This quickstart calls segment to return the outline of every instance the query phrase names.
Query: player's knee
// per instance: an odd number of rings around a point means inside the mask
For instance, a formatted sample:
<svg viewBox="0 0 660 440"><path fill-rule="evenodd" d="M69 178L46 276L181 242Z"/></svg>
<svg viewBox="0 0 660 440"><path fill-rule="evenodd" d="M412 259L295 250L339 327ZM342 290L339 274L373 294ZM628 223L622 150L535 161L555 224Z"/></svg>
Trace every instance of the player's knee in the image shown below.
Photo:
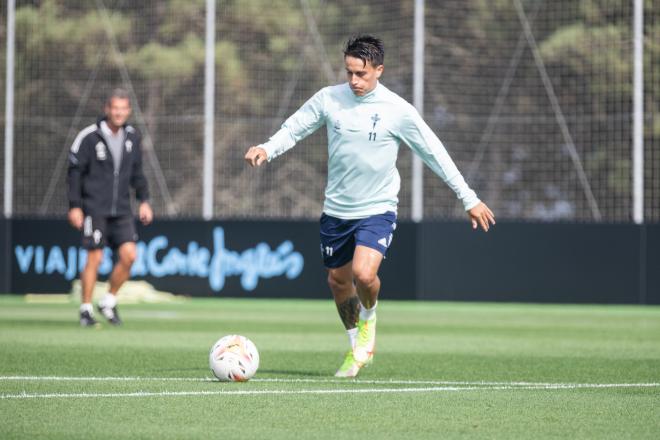
<svg viewBox="0 0 660 440"><path fill-rule="evenodd" d="M127 266L132 266L137 256L137 252L135 246L127 246L122 248L119 256L121 263Z"/></svg>
<svg viewBox="0 0 660 440"><path fill-rule="evenodd" d="M123 264L127 266L132 266L136 259L136 255L133 251L133 253L127 254L122 260Z"/></svg>
<svg viewBox="0 0 660 440"><path fill-rule="evenodd" d="M354 269L354 276L357 284L364 286L369 286L373 284L377 279L377 275L374 271L366 269Z"/></svg>
<svg viewBox="0 0 660 440"><path fill-rule="evenodd" d="M95 269L99 267L103 259L103 251L98 249L88 250L87 255L86 267L93 268Z"/></svg>
<svg viewBox="0 0 660 440"><path fill-rule="evenodd" d="M133 251L132 252L128 252L123 256L122 261L125 265L130 266L135 262L136 258L136 253L137 252Z"/></svg>
<svg viewBox="0 0 660 440"><path fill-rule="evenodd" d="M327 279L329 287L334 291L343 289L347 288L350 284L350 280L346 280L330 272Z"/></svg>

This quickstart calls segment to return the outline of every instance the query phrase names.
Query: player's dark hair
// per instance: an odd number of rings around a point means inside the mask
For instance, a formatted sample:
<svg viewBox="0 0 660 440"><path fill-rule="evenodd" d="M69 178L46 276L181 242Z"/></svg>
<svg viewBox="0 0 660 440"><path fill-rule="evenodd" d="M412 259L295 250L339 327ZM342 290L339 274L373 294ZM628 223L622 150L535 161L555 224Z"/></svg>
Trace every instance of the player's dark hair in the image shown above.
<svg viewBox="0 0 660 440"><path fill-rule="evenodd" d="M346 44L344 51L344 57L349 56L360 59L366 64L368 60L374 68L375 67L382 65L384 61L384 46L382 40L372 35L363 34L351 37Z"/></svg>
<svg viewBox="0 0 660 440"><path fill-rule="evenodd" d="M106 105L110 105L111 101L115 98L120 99L125 99L129 101L129 105L131 100L128 91L122 88L115 88L109 93L108 94L106 100Z"/></svg>

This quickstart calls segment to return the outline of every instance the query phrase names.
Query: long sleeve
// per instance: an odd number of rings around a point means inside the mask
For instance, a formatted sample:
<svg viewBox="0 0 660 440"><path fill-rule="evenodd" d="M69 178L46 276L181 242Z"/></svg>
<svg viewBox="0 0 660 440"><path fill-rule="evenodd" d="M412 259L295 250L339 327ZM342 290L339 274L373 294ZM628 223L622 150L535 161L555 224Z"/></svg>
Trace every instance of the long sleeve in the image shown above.
<svg viewBox="0 0 660 440"><path fill-rule="evenodd" d="M313 96L300 108L291 116L287 119L279 130L265 143L259 146L267 152L269 161L281 155L293 147L296 143L310 135L323 125L325 121L324 102L325 89L322 89Z"/></svg>
<svg viewBox="0 0 660 440"><path fill-rule="evenodd" d="M70 208L82 208L82 175L86 172L88 164L88 152L83 143L84 132L81 132L74 141L70 150L68 160L67 185L67 192Z"/></svg>
<svg viewBox="0 0 660 440"><path fill-rule="evenodd" d="M459 200L463 203L465 210L471 209L480 202L476 194L467 184L442 143L413 107L408 103L403 111L399 136L423 161L436 174L453 190Z"/></svg>
<svg viewBox="0 0 660 440"><path fill-rule="evenodd" d="M135 190L135 194L138 201L143 202L149 200L149 194L147 180L143 174L141 143L139 137L135 147L135 154L136 156L133 163L133 167L131 177L131 184Z"/></svg>

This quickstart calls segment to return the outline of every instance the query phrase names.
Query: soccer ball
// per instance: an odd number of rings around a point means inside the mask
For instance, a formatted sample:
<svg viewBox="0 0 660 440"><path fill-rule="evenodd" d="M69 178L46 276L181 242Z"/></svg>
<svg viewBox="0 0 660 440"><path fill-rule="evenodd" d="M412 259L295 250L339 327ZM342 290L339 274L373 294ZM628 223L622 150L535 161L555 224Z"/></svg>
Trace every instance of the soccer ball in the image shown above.
<svg viewBox="0 0 660 440"><path fill-rule="evenodd" d="M211 348L209 356L209 366L214 375L221 381L236 381L241 382L246 381L253 377L259 366L259 354L256 347L252 341L245 337L240 335L227 335L218 340Z"/></svg>

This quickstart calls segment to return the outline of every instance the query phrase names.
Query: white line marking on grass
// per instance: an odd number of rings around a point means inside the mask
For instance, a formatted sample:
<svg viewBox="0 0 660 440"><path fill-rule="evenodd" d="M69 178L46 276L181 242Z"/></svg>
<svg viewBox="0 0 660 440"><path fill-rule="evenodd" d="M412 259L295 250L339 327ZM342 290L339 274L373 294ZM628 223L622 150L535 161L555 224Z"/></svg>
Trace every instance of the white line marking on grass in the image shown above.
<svg viewBox="0 0 660 440"><path fill-rule="evenodd" d="M591 383L557 383L517 381L506 382L486 381L451 381L429 380L402 380L392 379L386 380L311 378L254 378L249 382L268 383L299 383L377 385L426 385L459 386L464 387L468 386L483 387L505 386L512 387L545 387L549 389L560 388L614 388L637 387L660 387L660 383L611 383L607 384ZM78 381L123 382L142 381L169 382L219 382L219 379L208 377L204 378L184 377L155 377L121 376L90 377L82 376L0 376L0 381Z"/></svg>
<svg viewBox="0 0 660 440"><path fill-rule="evenodd" d="M103 382L140 381L152 381L197 382L218 382L218 379L207 377L208 378L178 377L146 377L130 376L124 377L112 376L102 377L70 376L0 376L0 381L99 381Z"/></svg>
<svg viewBox="0 0 660 440"><path fill-rule="evenodd" d="M464 381L413 380L380 380L358 379L311 379L299 378L295 379L265 378L257 378L250 381L257 382L292 383L340 383L380 385L429 385L482 386L500 386L523 387L571 387L576 388L585 387L589 388L604 387L608 388L615 387L660 387L660 383L612 383L608 384L588 383L557 383L535 382L514 382Z"/></svg>
<svg viewBox="0 0 660 440"><path fill-rule="evenodd" d="M30 393L24 392L17 394L0 394L0 400L17 399L55 399L78 398L116 398L149 397L214 396L253 395L292 395L315 394L319 395L342 394L369 394L449 392L484 390L490 391L503 390L547 390L585 388L596 388L617 387L622 385L629 386L656 386L660 384L583 384L576 386L578 384L554 384L556 385L526 386L493 386L425 387L403 388L341 389L290 390L230 390L208 391L177 391L147 392L143 391L122 393Z"/></svg>

